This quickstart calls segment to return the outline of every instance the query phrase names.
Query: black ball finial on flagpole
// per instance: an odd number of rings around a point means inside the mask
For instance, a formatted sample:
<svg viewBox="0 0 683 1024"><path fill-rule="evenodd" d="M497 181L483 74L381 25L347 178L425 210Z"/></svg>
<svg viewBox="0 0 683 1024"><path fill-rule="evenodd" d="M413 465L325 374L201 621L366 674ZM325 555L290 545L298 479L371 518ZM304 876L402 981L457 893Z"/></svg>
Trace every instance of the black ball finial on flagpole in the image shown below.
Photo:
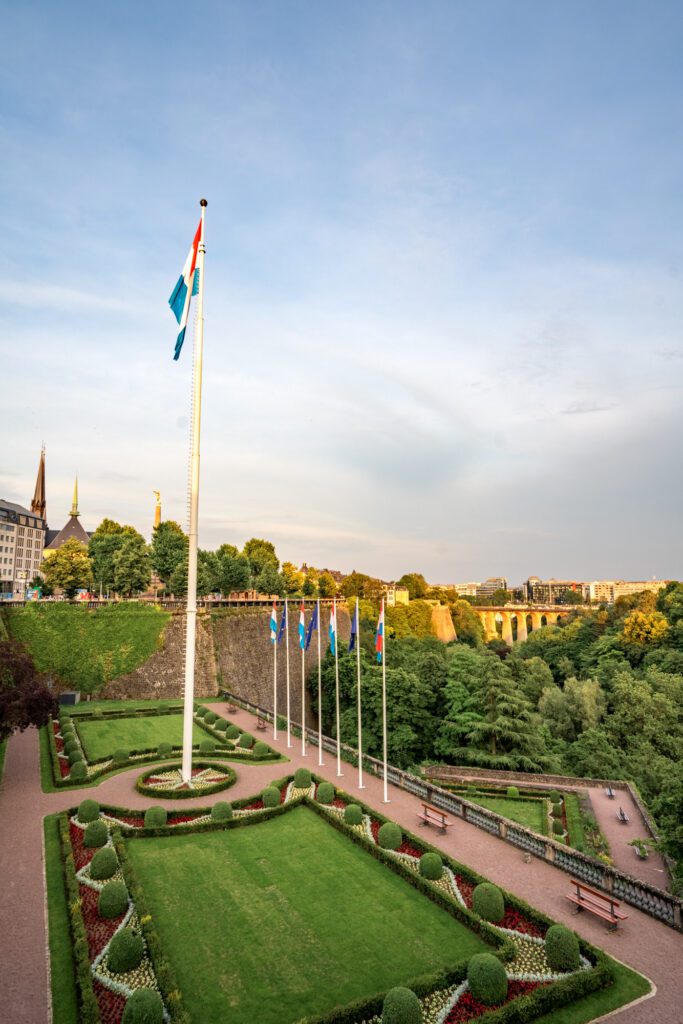
<svg viewBox="0 0 683 1024"><path fill-rule="evenodd" d="M200 206L205 207L208 205L207 200L203 198L200 201Z"/></svg>

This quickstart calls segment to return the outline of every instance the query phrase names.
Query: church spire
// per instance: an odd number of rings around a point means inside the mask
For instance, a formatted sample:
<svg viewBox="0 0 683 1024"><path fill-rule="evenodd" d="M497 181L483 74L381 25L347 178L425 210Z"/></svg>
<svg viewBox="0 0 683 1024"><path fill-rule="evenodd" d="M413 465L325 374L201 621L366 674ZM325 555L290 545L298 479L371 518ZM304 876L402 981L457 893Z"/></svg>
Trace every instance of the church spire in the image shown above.
<svg viewBox="0 0 683 1024"><path fill-rule="evenodd" d="M38 516L45 519L46 511L45 470L45 448L44 444L42 446L34 494L31 504L31 511Z"/></svg>
<svg viewBox="0 0 683 1024"><path fill-rule="evenodd" d="M73 517L79 517L78 504L78 479L76 476L74 487L73 495L72 506L70 514Z"/></svg>

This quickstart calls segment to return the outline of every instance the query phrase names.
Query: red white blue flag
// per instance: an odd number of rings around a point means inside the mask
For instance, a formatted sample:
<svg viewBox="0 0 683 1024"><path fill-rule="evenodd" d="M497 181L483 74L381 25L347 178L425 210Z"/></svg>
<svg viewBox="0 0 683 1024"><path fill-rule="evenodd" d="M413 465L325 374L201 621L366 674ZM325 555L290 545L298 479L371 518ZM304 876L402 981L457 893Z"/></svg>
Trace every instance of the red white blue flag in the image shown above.
<svg viewBox="0 0 683 1024"><path fill-rule="evenodd" d="M377 662L381 665L384 653L384 630L385 626L384 619L384 603L382 602L381 608L379 616L376 634L376 641L375 646L377 657Z"/></svg>
<svg viewBox="0 0 683 1024"><path fill-rule="evenodd" d="M169 300L169 305L176 318L180 327L175 346L174 360L178 360L183 344L189 317L190 302L192 295L198 294L199 288L199 269L197 265L198 248L201 238L201 232L202 224L200 220L192 245L181 274Z"/></svg>
<svg viewBox="0 0 683 1024"><path fill-rule="evenodd" d="M306 644L305 614L305 607L302 599L300 606L300 613L298 630L299 638L299 644L302 651L305 650Z"/></svg>

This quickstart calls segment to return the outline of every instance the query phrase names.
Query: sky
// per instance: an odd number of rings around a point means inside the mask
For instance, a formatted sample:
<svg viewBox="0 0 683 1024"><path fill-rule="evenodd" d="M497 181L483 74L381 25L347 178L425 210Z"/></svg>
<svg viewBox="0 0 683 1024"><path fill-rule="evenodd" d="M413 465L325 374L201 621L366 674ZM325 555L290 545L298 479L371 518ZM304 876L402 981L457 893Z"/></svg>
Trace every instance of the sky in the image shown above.
<svg viewBox="0 0 683 1024"><path fill-rule="evenodd" d="M64 525L78 474L82 523L92 531L105 515L151 534L155 489L162 493L163 516L185 524L192 345L173 362L176 323L167 305L207 197L200 547L266 536L283 559L392 579L416 570L436 584L505 575L514 584L532 575L571 579L683 577L680 515L683 358L683 63L683 7L675 0L420 2L207 1L192 10L172 0L109 4L26 2L2 7L5 47L0 65L0 296L4 320L0 350L0 498L29 504L42 441L46 444L48 525Z"/></svg>

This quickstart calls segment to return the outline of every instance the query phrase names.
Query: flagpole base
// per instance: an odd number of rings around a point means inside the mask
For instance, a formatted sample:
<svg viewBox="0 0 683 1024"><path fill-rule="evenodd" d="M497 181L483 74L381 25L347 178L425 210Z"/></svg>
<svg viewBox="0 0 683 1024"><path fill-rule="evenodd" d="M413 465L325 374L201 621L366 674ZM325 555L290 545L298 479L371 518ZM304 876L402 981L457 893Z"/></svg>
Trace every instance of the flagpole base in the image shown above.
<svg viewBox="0 0 683 1024"><path fill-rule="evenodd" d="M360 783L357 788L361 790L363 790L367 788L365 784L361 783Z"/></svg>
<svg viewBox="0 0 683 1024"><path fill-rule="evenodd" d="M337 777L344 777L344 776L343 772L339 771L337 771Z"/></svg>

